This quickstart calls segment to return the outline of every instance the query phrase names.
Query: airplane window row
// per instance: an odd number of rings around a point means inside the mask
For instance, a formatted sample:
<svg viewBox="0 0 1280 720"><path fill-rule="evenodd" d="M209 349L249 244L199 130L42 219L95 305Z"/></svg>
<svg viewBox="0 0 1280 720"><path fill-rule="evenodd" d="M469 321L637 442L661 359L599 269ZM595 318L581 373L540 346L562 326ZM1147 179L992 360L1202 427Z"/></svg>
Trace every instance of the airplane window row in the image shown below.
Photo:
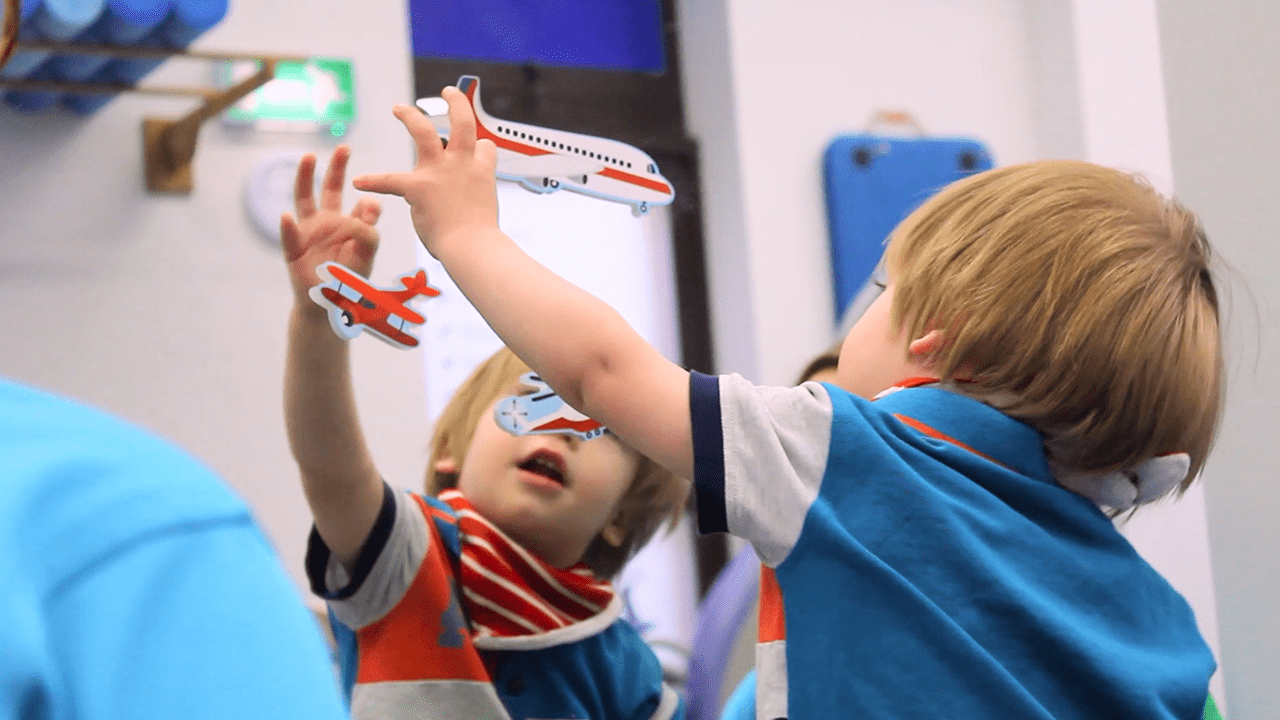
<svg viewBox="0 0 1280 720"><path fill-rule="evenodd" d="M499 132L521 139L586 156L631 169L632 163L608 157L592 152L586 151L559 143L547 140L500 126L498 128Z"/></svg>

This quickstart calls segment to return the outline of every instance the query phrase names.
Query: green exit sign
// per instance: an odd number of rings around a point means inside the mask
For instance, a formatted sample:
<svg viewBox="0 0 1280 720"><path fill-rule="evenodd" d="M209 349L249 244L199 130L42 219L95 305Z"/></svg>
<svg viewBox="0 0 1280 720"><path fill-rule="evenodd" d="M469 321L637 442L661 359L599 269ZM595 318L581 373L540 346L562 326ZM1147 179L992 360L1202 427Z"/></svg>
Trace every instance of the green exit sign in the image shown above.
<svg viewBox="0 0 1280 720"><path fill-rule="evenodd" d="M224 114L225 121L233 124L253 126L264 129L286 129L329 132L335 136L342 136L355 117L354 75L351 60L338 58L311 58L304 62L282 62L277 64L274 78L228 109ZM222 83L229 86L256 73L261 65L255 61L226 63L221 70Z"/></svg>

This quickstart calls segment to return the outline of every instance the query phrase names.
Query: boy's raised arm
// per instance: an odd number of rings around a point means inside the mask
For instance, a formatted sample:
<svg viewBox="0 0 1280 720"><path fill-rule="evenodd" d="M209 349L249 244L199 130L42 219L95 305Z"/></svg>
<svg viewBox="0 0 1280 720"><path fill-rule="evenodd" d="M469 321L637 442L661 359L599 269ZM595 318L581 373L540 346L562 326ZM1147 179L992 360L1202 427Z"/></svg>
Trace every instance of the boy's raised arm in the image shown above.
<svg viewBox="0 0 1280 720"><path fill-rule="evenodd" d="M373 526L382 504L382 481L368 451L359 425L352 387L348 344L331 330L326 310L309 299L308 290L320 281L315 269L325 261L335 261L368 276L378 240L375 224L381 211L375 199L361 199L348 216L341 213L341 196L349 150L342 145L334 151L323 185L318 208L312 194L315 157L308 154L299 165L295 190L296 219L286 213L281 222L282 244L293 290L294 307L289 320L285 381L285 416L288 439L319 534L339 561L350 568Z"/></svg>
<svg viewBox="0 0 1280 720"><path fill-rule="evenodd" d="M444 265L455 282L499 336L569 404L602 423L629 444L682 477L693 477L693 460L687 372L658 353L612 307L562 279L531 258L499 229L495 178L496 148L489 139L477 141L474 115L462 92L452 86L442 93L449 103L451 127L449 146L444 147L430 122L418 111L402 104L393 110L417 145L417 165L412 172L361 176L355 179L357 189L402 196L409 202L414 226L427 249Z"/></svg>

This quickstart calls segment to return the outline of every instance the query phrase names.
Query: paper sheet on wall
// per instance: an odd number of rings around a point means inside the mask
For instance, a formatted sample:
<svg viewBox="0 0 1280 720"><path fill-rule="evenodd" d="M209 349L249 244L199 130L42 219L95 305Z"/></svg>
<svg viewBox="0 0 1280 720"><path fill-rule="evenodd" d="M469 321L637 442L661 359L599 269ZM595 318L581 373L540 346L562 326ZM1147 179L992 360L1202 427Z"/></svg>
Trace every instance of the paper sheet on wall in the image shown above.
<svg viewBox="0 0 1280 720"><path fill-rule="evenodd" d="M680 351L668 209L660 206L642 218L633 217L628 207L570 193L536 195L510 183L498 183L500 226L528 253L556 273L611 305L646 339L668 358L679 361ZM421 307L427 322L421 333L429 421L434 423L459 384L482 361L500 347L500 341L434 258L420 249L420 264L442 294Z"/></svg>

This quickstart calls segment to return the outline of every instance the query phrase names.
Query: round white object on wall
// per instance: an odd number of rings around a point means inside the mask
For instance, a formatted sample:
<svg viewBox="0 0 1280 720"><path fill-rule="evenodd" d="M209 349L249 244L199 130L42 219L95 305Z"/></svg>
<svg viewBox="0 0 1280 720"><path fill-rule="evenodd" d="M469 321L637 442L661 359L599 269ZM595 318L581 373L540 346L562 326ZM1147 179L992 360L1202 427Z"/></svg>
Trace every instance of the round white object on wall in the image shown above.
<svg viewBox="0 0 1280 720"><path fill-rule="evenodd" d="M307 151L283 151L269 156L253 166L245 182L245 207L251 222L261 237L275 245L280 244L280 218L282 213L294 211L294 181L298 164ZM315 180L315 191L317 198L323 172L317 170Z"/></svg>

